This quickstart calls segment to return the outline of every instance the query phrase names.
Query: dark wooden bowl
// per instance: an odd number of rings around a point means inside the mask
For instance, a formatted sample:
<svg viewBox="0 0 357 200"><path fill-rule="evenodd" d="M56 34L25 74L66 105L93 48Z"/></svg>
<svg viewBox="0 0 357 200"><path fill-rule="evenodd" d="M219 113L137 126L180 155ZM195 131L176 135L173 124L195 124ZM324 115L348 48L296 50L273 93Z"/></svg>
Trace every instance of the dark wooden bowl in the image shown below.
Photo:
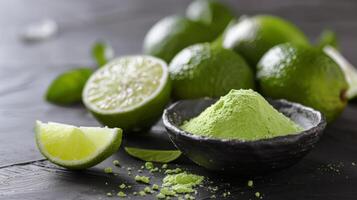
<svg viewBox="0 0 357 200"><path fill-rule="evenodd" d="M277 137L269 139L265 139L254 141L226 140L210 138L189 133L180 129L179 126L186 120L188 120L198 115L205 109L217 101L217 99L198 99L196 100L184 100L176 102L164 111L163 120L165 127L170 138L177 148L185 155L194 162L210 170L220 171L246 175L259 174L269 172L288 167L296 163L310 151L319 140L326 125L325 119L321 113L311 108L284 100L273 100L268 102L278 110L305 129L298 134Z"/></svg>

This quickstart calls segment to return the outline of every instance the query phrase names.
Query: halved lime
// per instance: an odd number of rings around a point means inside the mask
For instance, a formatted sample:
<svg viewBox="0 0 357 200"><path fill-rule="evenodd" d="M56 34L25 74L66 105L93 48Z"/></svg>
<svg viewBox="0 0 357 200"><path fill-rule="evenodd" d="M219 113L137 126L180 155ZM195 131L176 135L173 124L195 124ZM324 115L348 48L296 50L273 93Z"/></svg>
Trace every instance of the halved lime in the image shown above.
<svg viewBox="0 0 357 200"><path fill-rule="evenodd" d="M91 167L102 161L117 151L121 143L122 134L122 130L118 128L114 128L84 127L79 127L63 124L50 122L48 123L43 123L37 120L35 128L36 141L40 151L44 156L52 162L63 167L71 169L83 169Z"/></svg>
<svg viewBox="0 0 357 200"><path fill-rule="evenodd" d="M357 70L341 53L333 47L331 46L325 46L323 50L328 55L338 64L344 73L344 74L349 86L349 88L347 92L347 98L349 99L353 99L357 97Z"/></svg>
<svg viewBox="0 0 357 200"><path fill-rule="evenodd" d="M136 56L127 56L118 58L110 62L94 73L87 82L82 95L84 104L102 124L111 127L120 127L124 129L138 129L150 126L158 119L169 100L171 87L170 84L167 65L163 60L150 56L138 55Z"/></svg>

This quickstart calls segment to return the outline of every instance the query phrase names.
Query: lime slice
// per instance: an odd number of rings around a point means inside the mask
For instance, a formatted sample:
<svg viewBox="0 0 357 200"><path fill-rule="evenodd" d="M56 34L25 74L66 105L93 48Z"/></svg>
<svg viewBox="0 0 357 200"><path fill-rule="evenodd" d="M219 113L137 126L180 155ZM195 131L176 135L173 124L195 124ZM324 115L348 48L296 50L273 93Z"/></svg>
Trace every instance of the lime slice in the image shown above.
<svg viewBox="0 0 357 200"><path fill-rule="evenodd" d="M111 127L120 127L124 129L138 129L150 126L158 119L169 100L171 87L170 84L167 65L163 60L150 56L138 55L136 56L129 56L118 58L108 63L93 74L87 82L82 95L84 104L102 124Z"/></svg>
<svg viewBox="0 0 357 200"><path fill-rule="evenodd" d="M142 149L129 147L125 147L125 151L130 155L133 157L143 160L143 161L152 162L167 163L176 160L179 156L180 158L181 152L178 150L160 150Z"/></svg>
<svg viewBox="0 0 357 200"><path fill-rule="evenodd" d="M43 123L37 120L35 130L37 144L41 153L52 162L63 167L71 169L83 169L91 167L102 161L117 151L121 143L122 134L122 130L118 128L110 129L112 128L86 127L77 127L70 125L50 122L48 123Z"/></svg>
<svg viewBox="0 0 357 200"><path fill-rule="evenodd" d="M347 92L347 97L348 99L352 99L357 97L357 69L345 58L343 56L340 52L333 47L331 46L327 46L322 50L328 55L339 65L344 73L346 79L349 85L349 88Z"/></svg>

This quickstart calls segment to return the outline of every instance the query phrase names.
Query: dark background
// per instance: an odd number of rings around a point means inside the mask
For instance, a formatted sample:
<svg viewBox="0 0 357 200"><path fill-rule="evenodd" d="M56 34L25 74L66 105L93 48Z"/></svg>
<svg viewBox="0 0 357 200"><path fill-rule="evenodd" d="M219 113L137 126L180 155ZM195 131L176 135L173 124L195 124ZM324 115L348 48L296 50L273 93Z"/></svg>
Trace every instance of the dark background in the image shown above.
<svg viewBox="0 0 357 200"><path fill-rule="evenodd" d="M142 163L120 152L100 165L85 172L70 172L43 161L35 145L33 127L36 119L82 125L94 126L99 124L80 106L68 107L59 107L46 103L43 99L43 95L51 80L61 72L79 66L94 66L88 51L95 40L104 39L114 46L117 56L140 53L142 42L147 30L158 20L165 16L183 12L190 1L186 0L65 0L58 1L37 0L1 0L0 5L0 199L106 199L106 193L112 190L116 193L118 183L128 182L134 185L135 191L143 187L139 184L135 184L123 168L114 170L120 171L119 176L110 176L103 173L102 169L110 164L115 157L126 167L140 167ZM325 135L315 150L297 165L283 172L262 177L253 177L256 186L252 189L246 187L246 178L232 179L214 175L194 165L184 158L178 161L191 171L211 177L221 187L218 196L228 189L233 195L227 199L255 199L254 192L260 191L265 199L357 199L357 166L353 166L351 162L357 162L357 106L352 104L348 106L341 118L327 128ZM356 50L357 46L357 0L230 0L226 1L238 14L274 14L288 19L296 24L314 41L324 28L330 28L337 32L343 54L354 64L357 64ZM26 25L51 17L59 23L59 33L55 38L39 43L25 43L19 38ZM157 142L141 137L134 145L141 144L160 148ZM202 189L197 199L206 199L211 195ZM159 125L154 132L165 134ZM160 175L157 175L153 181L158 182ZM159 143L170 146L168 141ZM153 199L153 196L146 196L146 199ZM132 200L140 197L131 197Z"/></svg>

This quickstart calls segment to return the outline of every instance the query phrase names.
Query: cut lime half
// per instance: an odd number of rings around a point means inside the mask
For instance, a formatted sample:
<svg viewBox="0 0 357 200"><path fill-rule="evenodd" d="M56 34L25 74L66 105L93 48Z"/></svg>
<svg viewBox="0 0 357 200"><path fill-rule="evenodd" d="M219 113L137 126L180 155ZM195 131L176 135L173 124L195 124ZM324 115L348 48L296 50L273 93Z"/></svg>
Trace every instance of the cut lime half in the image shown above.
<svg viewBox="0 0 357 200"><path fill-rule="evenodd" d="M71 169L83 169L91 167L102 161L117 151L121 143L122 137L122 130L118 128L114 128L84 127L79 127L63 124L50 122L48 123L43 123L37 120L35 128L36 141L40 151L44 156L52 162L63 167Z"/></svg>
<svg viewBox="0 0 357 200"><path fill-rule="evenodd" d="M102 124L111 127L120 127L124 129L139 129L150 125L157 120L169 100L170 94L170 84L167 65L163 60L150 56L138 55L136 56L127 56L118 58L110 62L93 74L87 82L82 95L84 104Z"/></svg>
<svg viewBox="0 0 357 200"><path fill-rule="evenodd" d="M347 98L349 99L353 99L357 97L357 70L341 53L333 47L331 46L327 46L322 50L329 56L339 65L342 70L349 85L349 88L347 92Z"/></svg>

